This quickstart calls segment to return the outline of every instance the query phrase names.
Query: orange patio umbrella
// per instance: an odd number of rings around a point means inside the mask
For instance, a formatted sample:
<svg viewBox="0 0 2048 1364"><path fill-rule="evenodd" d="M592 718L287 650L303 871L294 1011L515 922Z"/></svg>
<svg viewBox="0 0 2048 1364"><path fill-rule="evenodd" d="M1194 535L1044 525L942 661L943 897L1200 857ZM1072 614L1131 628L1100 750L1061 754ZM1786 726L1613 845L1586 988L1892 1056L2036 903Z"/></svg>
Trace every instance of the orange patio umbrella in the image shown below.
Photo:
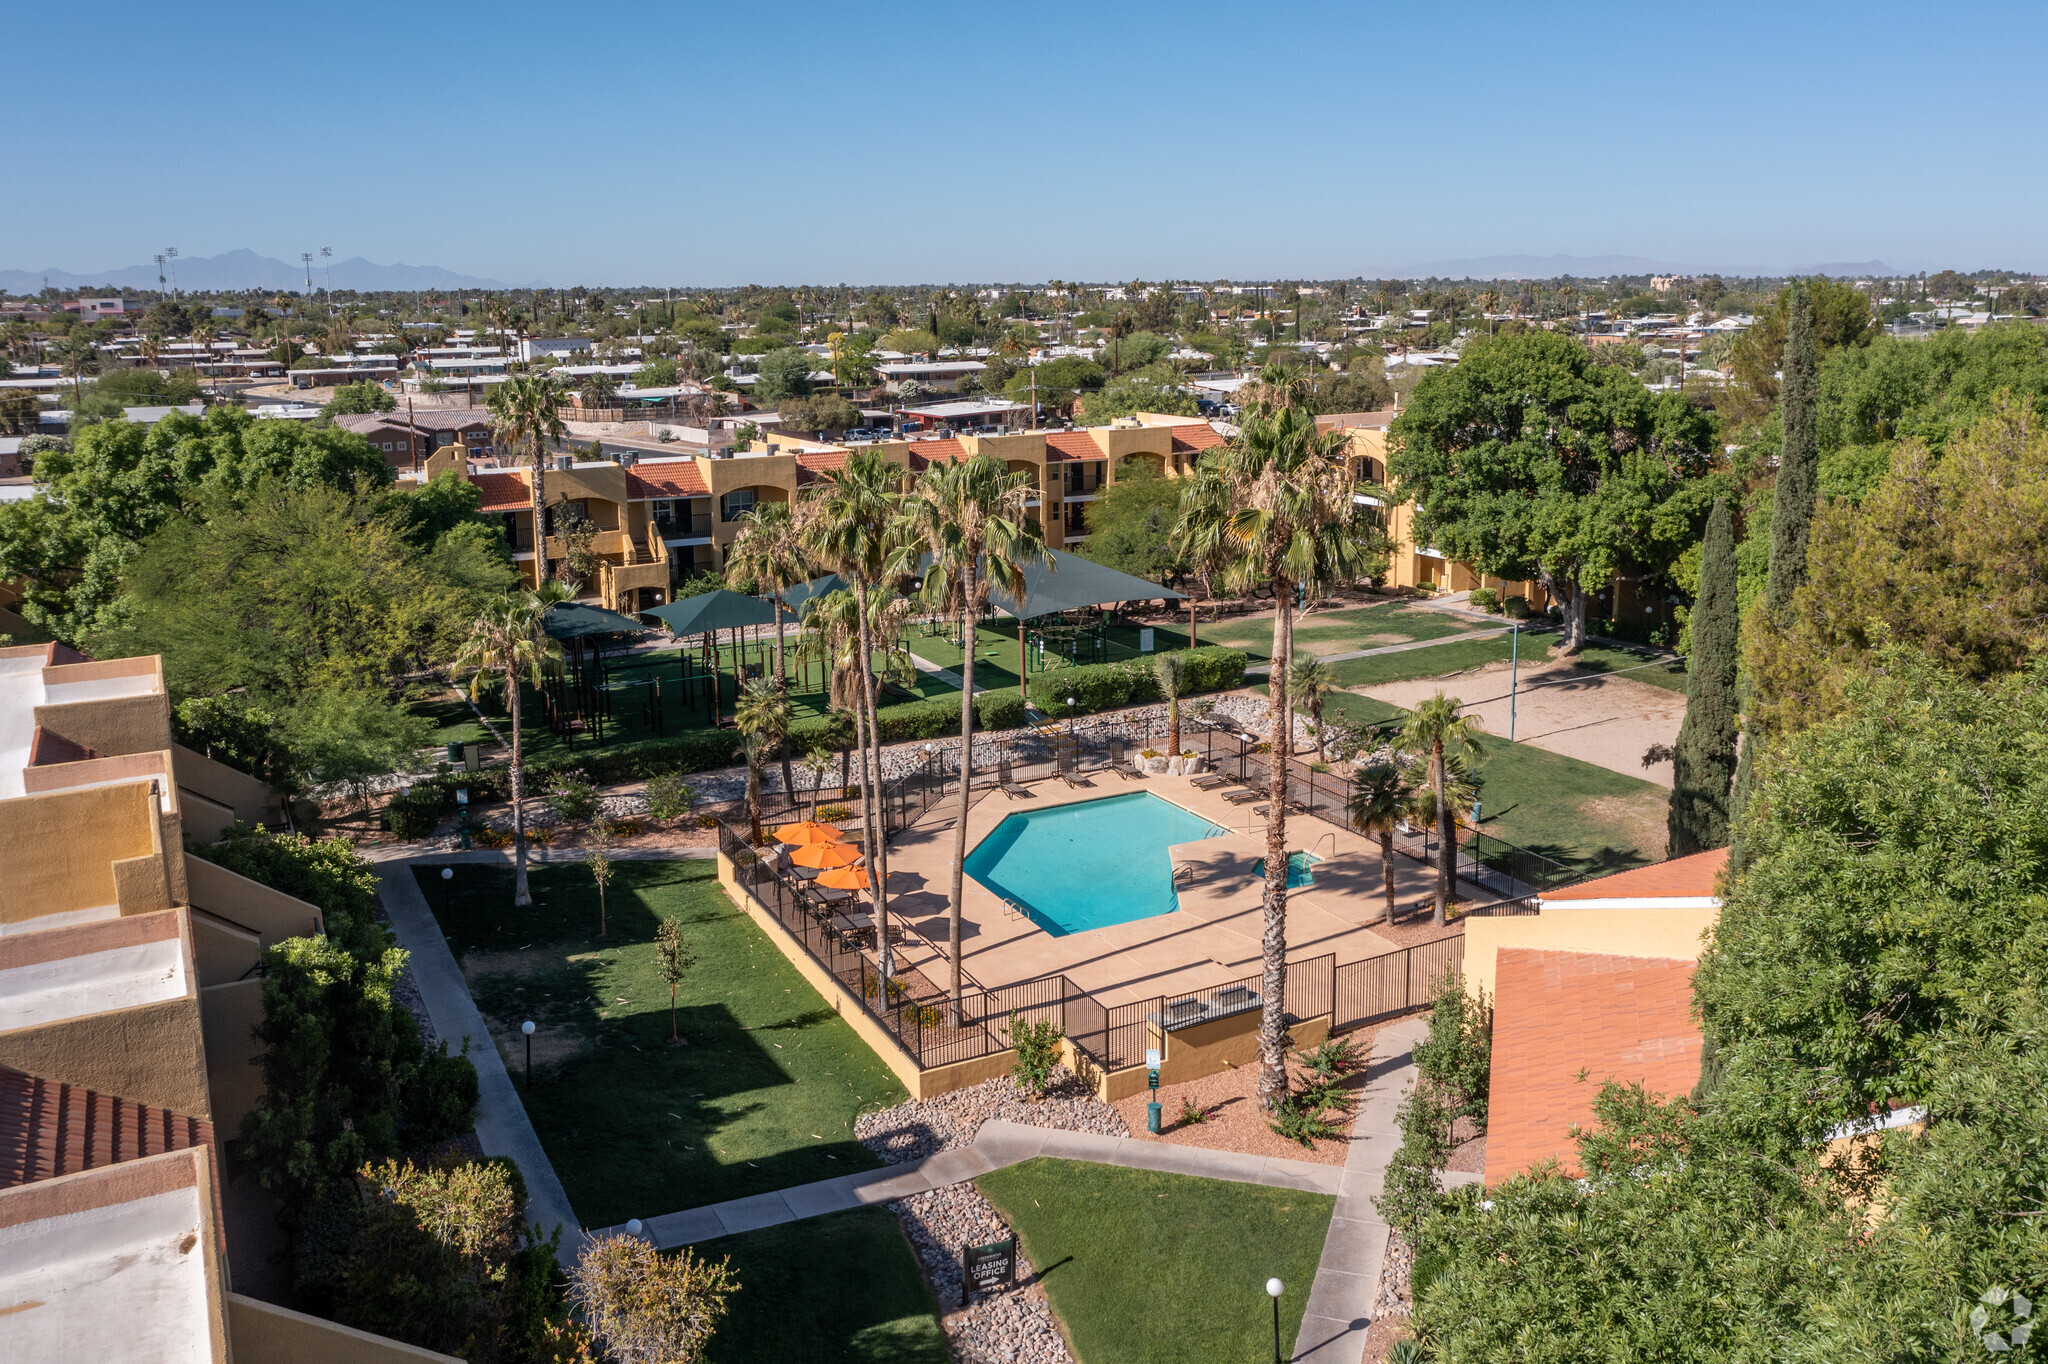
<svg viewBox="0 0 2048 1364"><path fill-rule="evenodd" d="M867 868L863 866L843 866L824 872L815 879L817 884L831 888L850 890L866 890L870 886Z"/></svg>
<svg viewBox="0 0 2048 1364"><path fill-rule="evenodd" d="M821 842L800 846L790 856L790 861L794 864L810 868L843 868L859 860L861 856L859 849L849 843L839 842Z"/></svg>
<svg viewBox="0 0 2048 1364"><path fill-rule="evenodd" d="M846 840L844 833L834 826L809 820L804 820L777 828L774 832L778 842L799 846L842 842Z"/></svg>

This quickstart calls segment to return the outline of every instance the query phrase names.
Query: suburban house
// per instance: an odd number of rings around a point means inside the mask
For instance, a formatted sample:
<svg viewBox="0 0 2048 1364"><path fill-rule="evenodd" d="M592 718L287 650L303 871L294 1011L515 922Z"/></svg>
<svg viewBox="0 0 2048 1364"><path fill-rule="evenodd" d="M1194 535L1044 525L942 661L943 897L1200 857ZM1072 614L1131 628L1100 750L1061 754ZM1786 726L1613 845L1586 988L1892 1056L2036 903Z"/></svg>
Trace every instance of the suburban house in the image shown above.
<svg viewBox="0 0 2048 1364"><path fill-rule="evenodd" d="M1691 1012L1691 976L1720 910L1719 887L1729 856L1723 848L1545 892L1536 914L1468 919L1464 967L1466 988L1490 1000L1493 1011L1492 1074L1485 1179L1490 1187L1549 1159L1575 1173L1573 1130L1593 1123L1592 1102L1604 1082L1638 1083L1663 1096L1688 1094L1700 1077L1702 1039Z"/></svg>
<svg viewBox="0 0 2048 1364"><path fill-rule="evenodd" d="M387 464L395 468L418 468L433 454L459 444L470 458L484 458L493 452L492 424L488 410L480 409L449 409L395 410L387 413L342 415L333 419L336 426L363 436L384 455Z"/></svg>
<svg viewBox="0 0 2048 1364"><path fill-rule="evenodd" d="M278 823L280 799L261 782L176 744L158 658L91 660L55 644L0 649L0 1302L6 1358L212 1361L233 1364L445 1358L237 1294L221 1149L263 1095L254 1028L262 1016L263 950L285 938L323 932L320 910L188 853L235 821ZM267 1249L246 1245L241 1268L254 1278Z"/></svg>

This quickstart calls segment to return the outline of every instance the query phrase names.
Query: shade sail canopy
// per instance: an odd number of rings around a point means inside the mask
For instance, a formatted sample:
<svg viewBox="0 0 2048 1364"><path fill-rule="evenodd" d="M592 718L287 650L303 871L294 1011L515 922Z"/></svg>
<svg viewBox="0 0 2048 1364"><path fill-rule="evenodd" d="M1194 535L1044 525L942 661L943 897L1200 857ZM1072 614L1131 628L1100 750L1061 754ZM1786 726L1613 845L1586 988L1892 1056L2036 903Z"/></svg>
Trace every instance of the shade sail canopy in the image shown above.
<svg viewBox="0 0 2048 1364"><path fill-rule="evenodd" d="M676 601L641 613L659 620L675 635L693 635L728 629L775 624L776 612L772 605L757 598L722 589Z"/></svg>
<svg viewBox="0 0 2048 1364"><path fill-rule="evenodd" d="M550 637L557 640L569 640L628 633L643 633L648 627L630 617L602 608L578 602L558 602L548 609L542 627Z"/></svg>
<svg viewBox="0 0 2048 1364"><path fill-rule="evenodd" d="M800 615L808 603L816 598L838 590L850 590L850 586L840 575L833 573L792 586L778 594L787 607Z"/></svg>
<svg viewBox="0 0 2048 1364"><path fill-rule="evenodd" d="M1071 554L1048 549L1050 564L1028 563L1023 570L1025 591L1021 602L1000 589L991 594L991 603L1005 615L1029 619L1081 608L1152 599L1185 600L1185 594ZM931 556L925 555L920 565L928 569Z"/></svg>

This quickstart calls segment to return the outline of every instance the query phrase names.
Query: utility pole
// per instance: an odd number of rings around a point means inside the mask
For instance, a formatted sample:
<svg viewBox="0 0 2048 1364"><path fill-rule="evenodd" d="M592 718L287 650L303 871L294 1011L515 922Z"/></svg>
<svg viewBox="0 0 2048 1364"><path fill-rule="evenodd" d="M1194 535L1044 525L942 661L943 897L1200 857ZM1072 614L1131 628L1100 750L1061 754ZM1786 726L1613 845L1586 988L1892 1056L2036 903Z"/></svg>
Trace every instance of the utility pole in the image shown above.
<svg viewBox="0 0 2048 1364"><path fill-rule="evenodd" d="M170 276L169 281L174 297L178 292L175 280L175 262L179 255L178 247L172 246L166 248L164 255L169 264Z"/></svg>
<svg viewBox="0 0 2048 1364"><path fill-rule="evenodd" d="M308 252L301 252L301 258L305 269L306 295L310 303L312 295L312 288L310 276L310 264L313 256Z"/></svg>
<svg viewBox="0 0 2048 1364"><path fill-rule="evenodd" d="M331 261L332 251L331 247L323 246L319 249L323 264L323 269L325 273L325 284L331 318L334 314L334 307L332 299L331 272Z"/></svg>

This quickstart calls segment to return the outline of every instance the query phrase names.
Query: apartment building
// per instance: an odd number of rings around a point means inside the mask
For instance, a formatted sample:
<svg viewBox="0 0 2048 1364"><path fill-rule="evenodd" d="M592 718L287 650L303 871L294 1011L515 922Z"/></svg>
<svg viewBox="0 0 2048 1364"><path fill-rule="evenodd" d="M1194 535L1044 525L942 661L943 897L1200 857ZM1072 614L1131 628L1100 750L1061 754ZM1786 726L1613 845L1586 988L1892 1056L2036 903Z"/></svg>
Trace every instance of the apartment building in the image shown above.
<svg viewBox="0 0 2048 1364"><path fill-rule="evenodd" d="M395 410L387 413L341 415L333 420L336 426L363 436L384 455L386 462L394 468L411 469L420 467L432 456L459 444L467 457L481 459L493 454L493 428L488 410L480 409L447 409Z"/></svg>
<svg viewBox="0 0 2048 1364"><path fill-rule="evenodd" d="M445 1358L235 1294L226 1232L221 1148L262 1095L253 1029L261 1017L262 951L282 938L323 932L318 909L186 853L187 842L212 842L231 820L278 822L278 797L261 783L175 743L159 659L89 660L58 644L0 649L0 1313L0 1355L21 1360L197 1361L267 1364L301 1360L378 1364Z"/></svg>

